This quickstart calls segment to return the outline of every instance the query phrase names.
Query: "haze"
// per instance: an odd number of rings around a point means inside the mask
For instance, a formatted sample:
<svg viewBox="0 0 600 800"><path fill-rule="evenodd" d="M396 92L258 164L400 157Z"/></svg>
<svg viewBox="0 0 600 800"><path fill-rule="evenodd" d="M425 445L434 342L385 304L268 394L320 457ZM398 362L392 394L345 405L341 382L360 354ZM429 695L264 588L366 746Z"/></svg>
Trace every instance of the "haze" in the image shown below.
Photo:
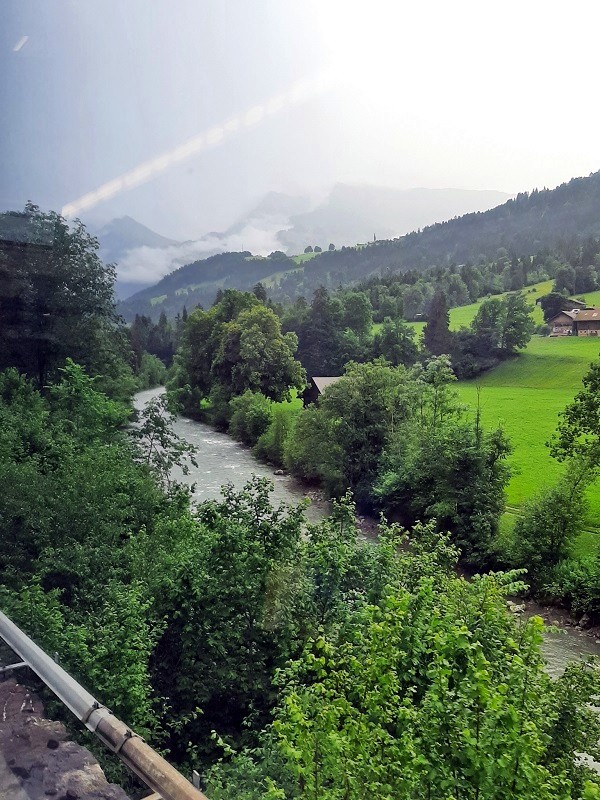
<svg viewBox="0 0 600 800"><path fill-rule="evenodd" d="M492 189L511 193L558 183L599 169L596 38L600 13L596 3L354 2L331 0L86 0L4 0L0 37L1 101L5 116L0 141L2 208L21 207L28 198L45 208L61 209L98 223L126 213L168 237L183 240L229 226L270 190L319 197L337 182L398 187Z"/></svg>

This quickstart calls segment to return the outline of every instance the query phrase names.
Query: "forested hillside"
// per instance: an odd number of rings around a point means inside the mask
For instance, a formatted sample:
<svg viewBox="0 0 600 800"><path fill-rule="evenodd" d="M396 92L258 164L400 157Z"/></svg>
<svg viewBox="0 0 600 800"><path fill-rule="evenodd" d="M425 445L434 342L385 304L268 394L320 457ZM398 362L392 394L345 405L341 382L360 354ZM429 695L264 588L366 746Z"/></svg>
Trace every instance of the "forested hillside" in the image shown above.
<svg viewBox="0 0 600 800"><path fill-rule="evenodd" d="M190 264L172 273L154 286L135 295L119 307L126 318L132 320L136 313L158 317L161 310L173 318L186 305L189 310L199 303L206 307L212 303L219 288L249 289L257 280L263 281L274 298L288 303L299 296L308 297L320 285L330 288L351 285L375 274L412 270L422 272L431 268L474 263L495 258L501 248L512 258L523 258L547 249L559 249L566 260L586 239L600 235L600 171L585 178L576 178L552 190L545 189L521 193L515 198L489 211L469 214L416 231L398 239L369 242L363 246L334 248L289 260L282 252L267 258L252 258L250 253L224 254Z"/></svg>

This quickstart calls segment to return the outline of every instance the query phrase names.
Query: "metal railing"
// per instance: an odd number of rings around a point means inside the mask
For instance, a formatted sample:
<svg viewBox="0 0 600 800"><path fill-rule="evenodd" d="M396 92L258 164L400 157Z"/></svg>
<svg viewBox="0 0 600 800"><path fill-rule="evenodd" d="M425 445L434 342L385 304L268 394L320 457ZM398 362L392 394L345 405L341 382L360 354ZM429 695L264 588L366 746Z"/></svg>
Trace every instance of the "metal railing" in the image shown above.
<svg viewBox="0 0 600 800"><path fill-rule="evenodd" d="M0 612L0 636L12 650L23 659L22 663L13 665L14 669L26 663L51 690L91 732L95 734L107 748L116 754L130 770L134 773L163 800L207 800L204 795L132 730L118 719L89 693L9 619L4 613Z"/></svg>

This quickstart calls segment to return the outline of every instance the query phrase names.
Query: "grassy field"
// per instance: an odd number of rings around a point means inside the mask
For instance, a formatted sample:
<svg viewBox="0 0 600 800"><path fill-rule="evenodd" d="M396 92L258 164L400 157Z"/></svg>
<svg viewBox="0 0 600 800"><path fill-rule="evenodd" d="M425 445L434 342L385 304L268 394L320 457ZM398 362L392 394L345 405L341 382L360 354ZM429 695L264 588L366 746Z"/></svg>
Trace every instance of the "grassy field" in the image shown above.
<svg viewBox="0 0 600 800"><path fill-rule="evenodd" d="M600 340L582 337L547 338L535 336L521 355L502 364L474 381L466 381L458 384L459 395L465 404L476 409L478 387L483 424L488 430L501 423L515 448L510 460L514 473L508 488L508 505L517 508L542 487L559 479L563 467L550 457L546 443L555 431L559 414L581 388L581 381L591 362L600 356ZM588 522L591 528L600 528L600 484L596 483L589 492L590 512Z"/></svg>
<svg viewBox="0 0 600 800"><path fill-rule="evenodd" d="M600 340L586 337L546 337L534 336L525 350L517 357L501 364L475 381L465 381L458 384L460 399L475 412L478 394L484 427L489 430L501 424L510 439L514 449L510 462L513 473L507 492L508 509L502 521L502 532L507 534L511 530L523 503L543 487L559 480L564 467L550 457L546 443L554 433L560 414L582 387L582 379L592 361L600 357ZM600 480L587 492L590 505L586 531L577 539L575 551L580 555L600 546ZM546 281L524 289L524 293L533 310L533 317L537 324L544 323L541 309L535 301L552 290L552 281ZM471 323L484 299L475 303L450 310L450 328L456 330ZM600 307L600 290L581 295L588 305ZM419 334L426 323L409 323ZM373 325L374 332L380 329L381 324Z"/></svg>
<svg viewBox="0 0 600 800"><path fill-rule="evenodd" d="M552 291L553 281L549 280L532 285L522 290L533 309L532 317L539 326L544 323L541 307L535 303L539 298ZM482 303L488 298L483 298L471 304L450 309L450 330L458 330L462 327L470 325ZM583 298L588 305L595 306L600 306L600 291L596 291L577 296ZM425 324L424 322L411 322L410 324L417 332L421 332ZM500 298L505 297L507 293L493 296Z"/></svg>
<svg viewBox="0 0 600 800"><path fill-rule="evenodd" d="M315 257L319 253L311 252L309 253L305 253L299 254L292 256L292 260L297 264L301 264Z"/></svg>

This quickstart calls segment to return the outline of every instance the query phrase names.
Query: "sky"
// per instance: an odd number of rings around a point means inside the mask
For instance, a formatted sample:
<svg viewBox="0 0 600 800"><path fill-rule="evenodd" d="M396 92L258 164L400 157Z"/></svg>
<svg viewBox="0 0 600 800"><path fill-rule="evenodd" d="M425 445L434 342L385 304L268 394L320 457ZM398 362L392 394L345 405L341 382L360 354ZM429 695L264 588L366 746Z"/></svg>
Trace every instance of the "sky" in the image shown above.
<svg viewBox="0 0 600 800"><path fill-rule="evenodd" d="M270 191L319 197L337 182L398 187L493 189L513 193L556 184L600 169L597 38L600 4L594 1L448 2L385 0L2 0L0 34L0 208L19 208L28 201L97 223L127 214L168 237L183 240L228 227Z"/></svg>

